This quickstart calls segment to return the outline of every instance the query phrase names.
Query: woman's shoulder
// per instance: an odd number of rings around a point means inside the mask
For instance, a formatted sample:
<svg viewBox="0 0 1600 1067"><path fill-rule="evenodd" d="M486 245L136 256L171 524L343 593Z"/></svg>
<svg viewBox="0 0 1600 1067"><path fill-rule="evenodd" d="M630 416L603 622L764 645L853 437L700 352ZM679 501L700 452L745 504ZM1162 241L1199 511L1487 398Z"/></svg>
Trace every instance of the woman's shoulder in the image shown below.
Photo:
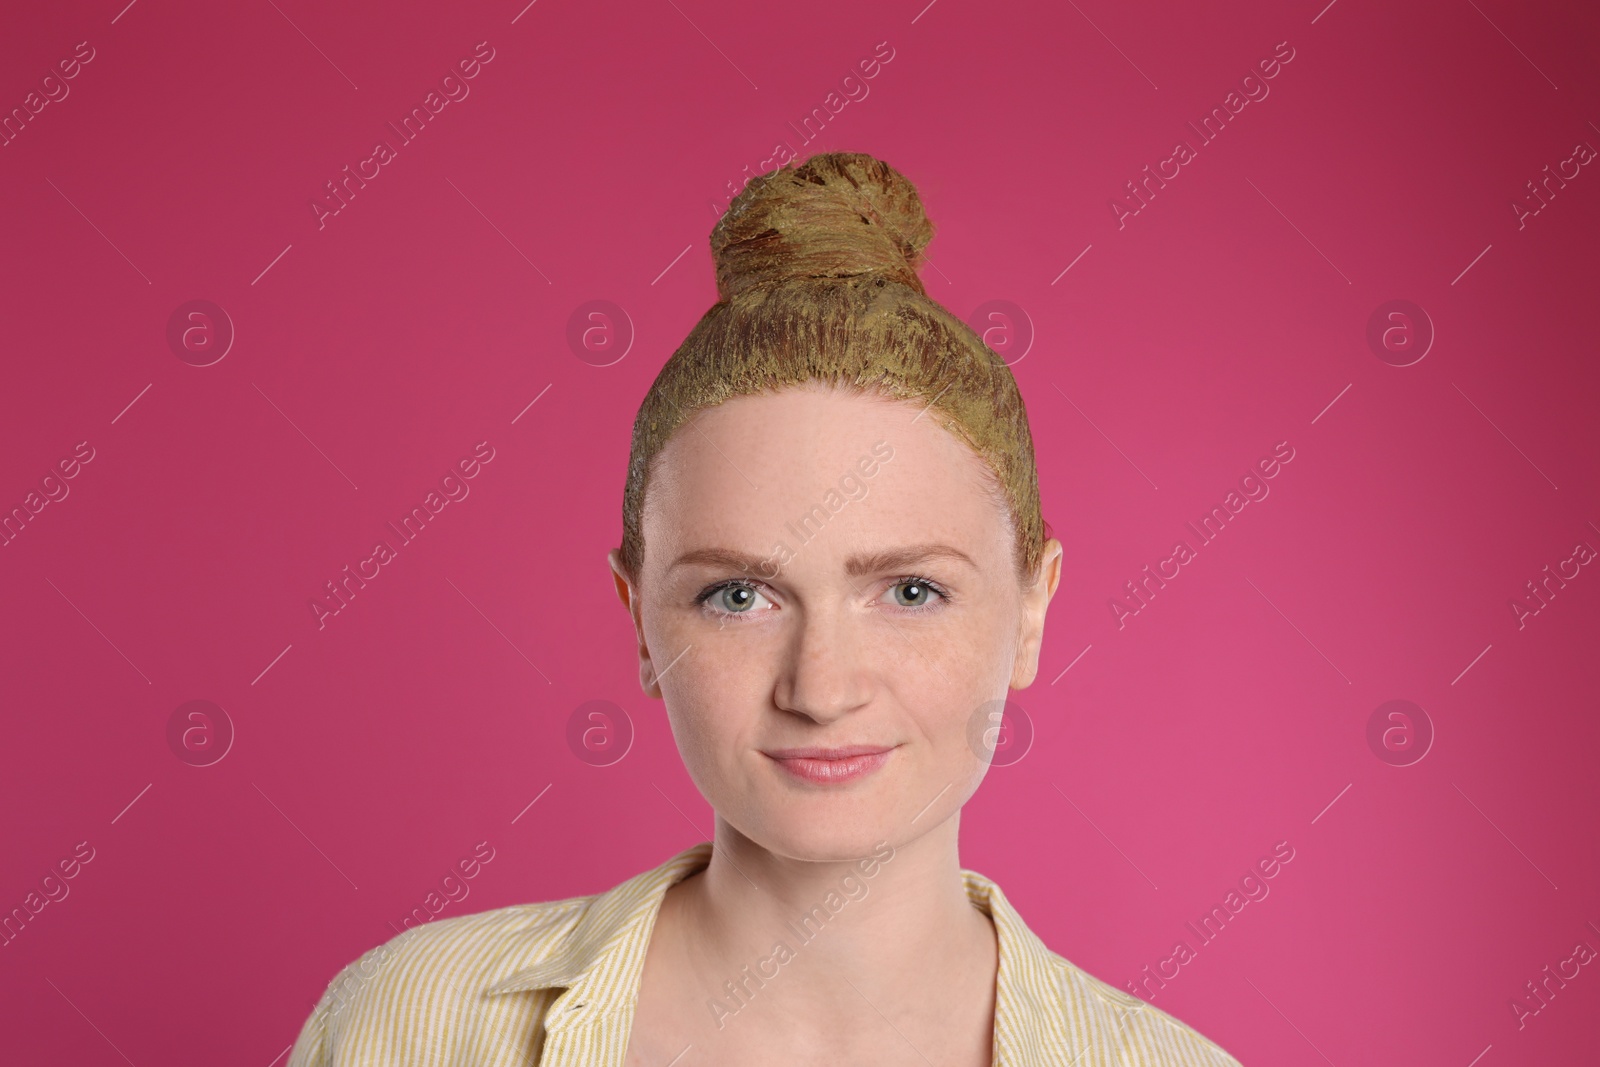
<svg viewBox="0 0 1600 1067"><path fill-rule="evenodd" d="M357 1044L433 1039L392 1024L397 1020L438 1015L432 1009L444 1003L466 1001L488 992L498 982L542 959L566 939L597 895L587 895L543 902L519 904L443 919L410 927L362 954L337 972L303 1026L285 1067L321 1067L344 1061ZM404 1049L384 1047L374 1061L407 1062Z"/></svg>
<svg viewBox="0 0 1600 1067"><path fill-rule="evenodd" d="M1136 1063L1153 1067L1243 1067L1235 1058L1196 1029L1140 998L1099 979L1052 950L1051 957L1057 979L1074 1013L1102 1015L1102 1023L1109 1023L1115 1035L1126 1035L1126 1040L1109 1035L1116 1047L1137 1049L1141 1058Z"/></svg>
<svg viewBox="0 0 1600 1067"><path fill-rule="evenodd" d="M997 884L981 873L963 871L969 896L995 920L1002 946L1001 994L1006 999L1012 1026L1028 1035L1017 1039L1034 1052L1034 1059L1078 1063L1091 1048L1125 1067L1242 1067L1236 1059L1199 1031L1136 996L1099 979L1049 947L1027 924Z"/></svg>
<svg viewBox="0 0 1600 1067"><path fill-rule="evenodd" d="M537 958L569 932L598 894L594 894L549 901L517 904L433 921L409 927L359 957L343 970L356 971L375 980L400 981L412 970L425 969L432 973L441 967L491 973L506 967L514 969L530 958Z"/></svg>

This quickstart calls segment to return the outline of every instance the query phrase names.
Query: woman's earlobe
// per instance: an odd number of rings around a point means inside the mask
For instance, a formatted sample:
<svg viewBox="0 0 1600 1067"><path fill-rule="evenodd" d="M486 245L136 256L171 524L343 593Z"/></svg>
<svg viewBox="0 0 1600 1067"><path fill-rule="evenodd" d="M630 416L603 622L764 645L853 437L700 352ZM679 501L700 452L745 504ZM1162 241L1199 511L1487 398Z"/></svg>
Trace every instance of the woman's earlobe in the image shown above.
<svg viewBox="0 0 1600 1067"><path fill-rule="evenodd" d="M653 699L662 699L662 693L653 668L653 664L647 659L642 659L640 666L640 680L641 688L647 696Z"/></svg>
<svg viewBox="0 0 1600 1067"><path fill-rule="evenodd" d="M1033 634L1025 634L1016 651L1009 688L1015 690L1027 689L1037 677L1039 653L1042 644L1041 635Z"/></svg>

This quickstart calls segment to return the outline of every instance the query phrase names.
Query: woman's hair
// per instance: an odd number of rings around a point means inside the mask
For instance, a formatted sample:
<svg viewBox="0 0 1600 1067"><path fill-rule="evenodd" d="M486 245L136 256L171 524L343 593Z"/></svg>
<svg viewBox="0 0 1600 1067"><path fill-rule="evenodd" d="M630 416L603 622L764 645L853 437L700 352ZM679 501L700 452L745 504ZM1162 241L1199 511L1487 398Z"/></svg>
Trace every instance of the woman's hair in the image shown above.
<svg viewBox="0 0 1600 1067"><path fill-rule="evenodd" d="M736 196L710 234L719 297L664 365L640 406L633 430L624 500L621 563L635 579L643 566L642 511L652 462L678 428L698 411L737 397L818 381L896 400L913 400L986 462L990 485L1009 515L1015 538L1015 563L1024 586L1033 582L1049 530L1042 520L1033 446L1023 401L1011 371L972 329L927 295L916 271L933 231L914 186L888 164L864 154L827 152L754 179Z"/></svg>

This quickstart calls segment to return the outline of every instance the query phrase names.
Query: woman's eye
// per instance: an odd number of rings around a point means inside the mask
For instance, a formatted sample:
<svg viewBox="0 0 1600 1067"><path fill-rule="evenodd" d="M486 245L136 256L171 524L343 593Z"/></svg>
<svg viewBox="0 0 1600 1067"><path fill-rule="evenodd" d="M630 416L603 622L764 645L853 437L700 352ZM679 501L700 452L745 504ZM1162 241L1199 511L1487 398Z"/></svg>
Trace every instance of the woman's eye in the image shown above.
<svg viewBox="0 0 1600 1067"><path fill-rule="evenodd" d="M716 612L730 614L748 613L759 603L767 603L766 599L751 586L742 584L730 584L714 590L705 598Z"/></svg>
<svg viewBox="0 0 1600 1067"><path fill-rule="evenodd" d="M889 591L898 605L906 607L920 607L930 603L932 599L942 595L928 583L919 579L904 579L893 585Z"/></svg>

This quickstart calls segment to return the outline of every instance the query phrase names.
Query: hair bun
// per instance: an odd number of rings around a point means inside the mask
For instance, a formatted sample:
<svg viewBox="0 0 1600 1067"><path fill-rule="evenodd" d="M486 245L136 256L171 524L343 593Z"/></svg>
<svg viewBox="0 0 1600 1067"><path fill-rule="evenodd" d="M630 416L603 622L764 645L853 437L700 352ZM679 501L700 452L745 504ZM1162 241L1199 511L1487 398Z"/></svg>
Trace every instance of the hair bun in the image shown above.
<svg viewBox="0 0 1600 1067"><path fill-rule="evenodd" d="M725 301L745 291L811 278L846 278L873 273L925 293L917 273L921 254L934 233L913 183L883 161L858 153L823 153L751 180L732 202L711 233L719 297Z"/></svg>

